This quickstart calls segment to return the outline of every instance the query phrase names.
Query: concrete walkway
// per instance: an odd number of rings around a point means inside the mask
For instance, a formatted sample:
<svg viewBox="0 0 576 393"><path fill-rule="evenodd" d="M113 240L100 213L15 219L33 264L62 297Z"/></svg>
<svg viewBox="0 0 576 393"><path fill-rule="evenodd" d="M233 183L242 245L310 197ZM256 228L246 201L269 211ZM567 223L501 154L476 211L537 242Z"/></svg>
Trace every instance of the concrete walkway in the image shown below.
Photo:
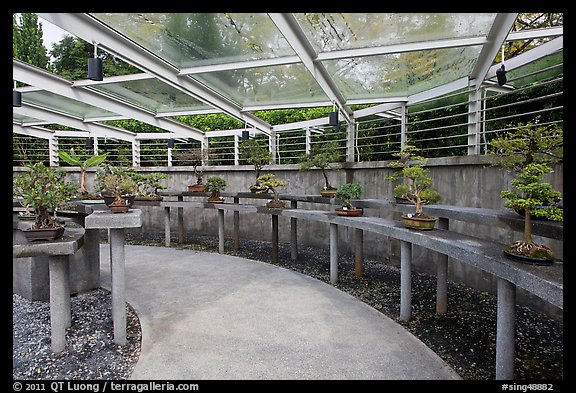
<svg viewBox="0 0 576 393"><path fill-rule="evenodd" d="M135 380L270 379L364 379L368 380L461 379L456 373L426 346L398 324L355 298L325 283L298 273L268 264L232 256L171 248L140 246L126 246L126 299L138 313L142 328L141 356L130 378ZM102 286L110 288L108 244L101 246Z"/></svg>

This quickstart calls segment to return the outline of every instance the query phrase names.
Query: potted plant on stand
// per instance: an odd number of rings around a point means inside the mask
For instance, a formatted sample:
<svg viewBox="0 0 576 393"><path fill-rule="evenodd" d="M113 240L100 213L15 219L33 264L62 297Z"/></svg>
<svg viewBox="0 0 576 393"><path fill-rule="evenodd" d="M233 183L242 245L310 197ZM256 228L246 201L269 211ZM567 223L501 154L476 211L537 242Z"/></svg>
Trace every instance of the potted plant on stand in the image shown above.
<svg viewBox="0 0 576 393"><path fill-rule="evenodd" d="M302 157L299 165L301 170L308 170L315 167L321 169L325 182L325 186L320 190L320 194L324 197L334 197L336 194L337 188L332 186L329 181L326 171L330 169L338 169L342 166L336 162L341 161L341 156L338 143L336 142L329 142L327 143L314 145L310 153Z"/></svg>
<svg viewBox="0 0 576 393"><path fill-rule="evenodd" d="M157 172L146 173L130 172L129 170L128 175L137 183L137 188L135 200L146 201L160 201L164 198L158 194L158 191L168 187L160 182L168 177L168 175L163 173Z"/></svg>
<svg viewBox="0 0 576 393"><path fill-rule="evenodd" d="M59 158L66 162L68 164L72 166L80 166L81 193L82 199L93 199L95 200L99 198L89 195L86 185L86 173L88 168L92 167L96 167L105 161L109 153L105 153L98 155L94 155L87 158L83 159L79 156L75 154L74 149L70 149L70 153L63 151L58 151Z"/></svg>
<svg viewBox="0 0 576 393"><path fill-rule="evenodd" d="M427 204L438 202L441 198L439 193L432 186L432 179L428 169L423 167L426 160L419 156L414 155L416 148L408 144L400 153L400 159L388 165L394 168L402 168L398 176L392 176L394 181L401 175L403 179L403 183L399 184L394 187L394 194L403 197L411 203L415 205L415 214L402 214L402 219L406 227L414 229L425 230L433 230L438 217L426 215L423 211L423 207ZM402 159L405 157L417 158L415 162L410 159Z"/></svg>
<svg viewBox="0 0 576 393"><path fill-rule="evenodd" d="M338 188L335 196L340 199L342 203L341 207L335 209L337 214L345 216L361 216L363 213L363 209L353 206L352 201L353 199L357 199L361 197L363 193L363 189L361 185L357 183L345 183Z"/></svg>
<svg viewBox="0 0 576 393"><path fill-rule="evenodd" d="M392 154L399 159L388 164L388 167L393 168L394 172L385 179L393 183L402 177L402 169L409 167L411 163L418 162L424 163L425 158L417 154L418 148L412 145L406 144L404 148L399 152ZM404 195L406 188L402 187L396 187L396 183L393 189L393 193L396 203L405 204L412 204Z"/></svg>
<svg viewBox="0 0 576 393"><path fill-rule="evenodd" d="M517 191L509 190L503 190L500 195L505 201L505 207L513 208L516 212L524 214L524 235L522 241L516 241L505 249L504 253L508 258L527 263L539 265L549 265L553 263L554 254L548 246L535 243L532 238L532 218L541 218L558 221L563 221L563 210L556 204L560 199L561 193L553 189L551 184L543 182L543 177L547 174L552 172L552 166L563 159L563 130L554 124L538 124L539 118L525 124L520 124L505 135L494 139L490 143L489 154L493 160L491 166L503 168L515 174L512 185Z"/></svg>
<svg viewBox="0 0 576 393"><path fill-rule="evenodd" d="M104 188L103 194L110 196L112 200L110 201L105 200L108 207L114 213L126 213L132 205L137 189L137 183L124 171L117 171L103 175L102 184Z"/></svg>
<svg viewBox="0 0 576 393"><path fill-rule="evenodd" d="M275 178L274 174L266 174L257 178L257 183L261 185L261 189L256 192L259 193L265 193L269 190L273 192L273 199L266 203L266 207L271 208L282 209L285 207L285 203L279 199L279 195L276 188L286 186L286 183L280 180Z"/></svg>
<svg viewBox="0 0 576 393"><path fill-rule="evenodd" d="M213 176L215 177L209 177L206 182L206 190L212 193L208 199L208 203L224 203L224 198L221 196L220 192L225 189L226 185L226 181L219 177Z"/></svg>
<svg viewBox="0 0 576 393"><path fill-rule="evenodd" d="M257 141L253 139L249 139L240 143L239 148L240 157L250 164L254 166L256 182L248 188L254 193L260 193L267 192L268 188L260 184L258 180L260 177L260 173L263 168L271 162L272 156L271 152L267 149L259 145Z"/></svg>
<svg viewBox="0 0 576 393"><path fill-rule="evenodd" d="M201 182L203 182L203 172L200 168L201 166L206 164L208 160L209 156L209 149L195 148L183 150L178 150L174 152L174 157L180 161L187 164L193 166L194 175L196 179L196 183L188 186L188 192L205 192L205 185Z"/></svg>
<svg viewBox="0 0 576 393"><path fill-rule="evenodd" d="M28 172L16 175L13 181L13 196L21 199L23 204L34 210L35 215L35 221L31 228L23 231L28 240L54 240L62 236L64 232L64 227L55 221L54 217L50 215L49 210L55 210L62 203L69 201L75 194L77 189L77 185L71 182L65 181L65 172L60 169L55 169L51 167L47 167L42 163L28 165Z"/></svg>

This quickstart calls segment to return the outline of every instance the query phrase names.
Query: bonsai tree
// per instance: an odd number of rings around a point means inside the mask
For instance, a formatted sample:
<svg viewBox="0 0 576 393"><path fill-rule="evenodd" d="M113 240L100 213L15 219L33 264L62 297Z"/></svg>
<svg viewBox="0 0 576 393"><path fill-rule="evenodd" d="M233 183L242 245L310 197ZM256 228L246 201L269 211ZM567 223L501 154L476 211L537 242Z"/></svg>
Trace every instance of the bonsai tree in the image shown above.
<svg viewBox="0 0 576 393"><path fill-rule="evenodd" d="M68 164L72 166L80 166L81 195L87 195L88 193L86 186L86 172L88 168L97 166L104 162L107 157L109 153L105 153L98 155L94 155L84 159L79 156L75 154L74 149L70 149L70 153L63 151L58 151L59 158L66 162Z"/></svg>
<svg viewBox="0 0 576 393"><path fill-rule="evenodd" d="M429 173L429 169L422 167L427 160L417 154L418 149L414 146L410 145L406 145L397 155L399 159L389 164L389 167L401 169L387 178L389 180L394 181L402 177L403 182L395 186L393 190L395 196L403 198L415 205L415 217L430 218L423 213L423 209L424 205L434 203L441 199L440 194L432 188L432 179Z"/></svg>
<svg viewBox="0 0 576 393"><path fill-rule="evenodd" d="M282 187L286 186L286 183L280 180L275 178L274 174L267 174L260 176L256 180L257 182L262 188L256 192L259 193L265 193L269 190L273 192L273 199L266 204L267 207L274 208L284 208L285 206L284 202L279 199L279 195L277 189L278 187Z"/></svg>
<svg viewBox="0 0 576 393"><path fill-rule="evenodd" d="M158 191L162 189L166 189L168 187L160 182L168 177L168 175L163 173L157 172L145 173L147 174L130 171L129 170L128 174L137 184L136 196L138 196L150 199L162 199L162 197L158 195Z"/></svg>
<svg viewBox="0 0 576 393"><path fill-rule="evenodd" d="M49 210L55 210L60 204L69 201L76 193L77 185L71 182L65 181L65 171L44 166L42 162L30 165L28 165L28 171L15 176L13 180L13 196L21 199L23 204L33 209L36 215L35 222L33 228L37 229L56 228L60 226L49 213Z"/></svg>
<svg viewBox="0 0 576 393"><path fill-rule="evenodd" d="M336 197L342 201L342 210L353 210L358 209L352 205L352 199L357 199L361 197L363 193L363 189L361 185L357 183L345 183L338 188L336 193Z"/></svg>
<svg viewBox="0 0 576 393"><path fill-rule="evenodd" d="M196 178L196 185L202 185L203 177L203 171L198 168L207 163L209 156L209 149L195 148L190 148L192 149L178 150L174 151L174 156L180 161L192 166L194 171L194 174Z"/></svg>
<svg viewBox="0 0 576 393"><path fill-rule="evenodd" d="M105 165L97 171L96 178L96 187L104 197L106 201L107 197L112 197L113 199L110 203L106 202L108 205L130 205L129 197L134 197L138 188L136 181L132 177L134 172L129 168L119 166Z"/></svg>
<svg viewBox="0 0 576 393"><path fill-rule="evenodd" d="M544 245L535 243L532 238L532 230L531 215L537 210L550 219L562 221L562 209L551 206L543 206L549 201L560 197L560 192L553 190L551 184L542 181L542 177L546 174L552 172L551 168L546 164L532 162L521 169L512 181L512 185L519 191L505 190L501 192L500 196L506 200L505 206L516 209L523 209L525 213L524 237L522 241L516 241L506 249L507 252L518 255L547 260L553 259L553 253L551 249Z"/></svg>
<svg viewBox="0 0 576 393"><path fill-rule="evenodd" d="M336 142L329 142L327 143L314 145L310 153L306 155L302 156L301 160L299 164L301 170L308 170L315 167L321 169L325 181L325 185L321 194L330 197L336 195L336 188L330 184L327 174L327 170L332 169L338 169L342 166L336 162L341 161L341 156L338 143Z"/></svg>
<svg viewBox="0 0 576 393"><path fill-rule="evenodd" d="M556 125L546 124L539 124L538 116L533 122L521 123L503 136L493 139L490 143L489 155L493 158L492 166L500 167L515 174L511 184L518 192L511 190L503 190L500 195L505 201L505 206L523 212L524 222L524 235L522 241L518 241L509 246L506 251L511 254L543 260L543 264L551 263L553 256L551 249L544 245L534 243L532 239L532 218L543 218L559 221L563 220L562 209L558 208L557 203L560 199L560 192L553 190L551 184L542 181L544 175L552 172L552 166L563 159L563 130Z"/></svg>
<svg viewBox="0 0 576 393"><path fill-rule="evenodd" d="M221 196L220 192L225 189L226 185L227 185L225 180L219 177L213 176L215 177L209 177L206 182L206 190L211 192L211 196L208 198L208 202L214 203L223 202L224 198Z"/></svg>
<svg viewBox="0 0 576 393"><path fill-rule="evenodd" d="M249 139L240 143L239 148L239 153L242 159L243 159L249 164L254 165L256 182L249 187L251 191L260 193L268 191L268 188L263 186L259 183L260 173L265 166L270 164L272 158L272 154L267 148L263 147L254 139Z"/></svg>

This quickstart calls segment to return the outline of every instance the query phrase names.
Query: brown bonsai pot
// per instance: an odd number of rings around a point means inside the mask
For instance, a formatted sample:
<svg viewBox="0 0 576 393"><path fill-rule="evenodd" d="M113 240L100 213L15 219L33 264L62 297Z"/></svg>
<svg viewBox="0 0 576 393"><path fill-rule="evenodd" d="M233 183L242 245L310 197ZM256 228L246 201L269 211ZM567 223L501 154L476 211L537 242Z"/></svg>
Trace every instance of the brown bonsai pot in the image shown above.
<svg viewBox="0 0 576 393"><path fill-rule="evenodd" d="M335 196L337 192L337 189L335 188L325 188L320 191L321 196L331 198Z"/></svg>
<svg viewBox="0 0 576 393"><path fill-rule="evenodd" d="M416 215L411 214L407 214L402 216L403 221L405 226L412 229L425 230L430 230L434 229L436 222L439 219L436 217L428 216L424 214Z"/></svg>
<svg viewBox="0 0 576 393"><path fill-rule="evenodd" d="M195 184L193 185L189 185L188 188L188 192L205 192L206 186L203 184Z"/></svg>
<svg viewBox="0 0 576 393"><path fill-rule="evenodd" d="M363 214L363 208L358 208L354 207L350 208L346 208L340 207L342 208L336 208L335 210L338 216L339 215L344 216L355 217L362 216Z"/></svg>
<svg viewBox="0 0 576 393"><path fill-rule="evenodd" d="M285 208L285 204L284 202L280 200L272 199L266 203L266 207L276 209L281 209Z"/></svg>
<svg viewBox="0 0 576 393"><path fill-rule="evenodd" d="M62 226L51 228L39 228L41 229L31 228L23 230L24 234L28 241L39 241L43 240L48 241L55 240L59 238L63 235L64 231L64 227Z"/></svg>

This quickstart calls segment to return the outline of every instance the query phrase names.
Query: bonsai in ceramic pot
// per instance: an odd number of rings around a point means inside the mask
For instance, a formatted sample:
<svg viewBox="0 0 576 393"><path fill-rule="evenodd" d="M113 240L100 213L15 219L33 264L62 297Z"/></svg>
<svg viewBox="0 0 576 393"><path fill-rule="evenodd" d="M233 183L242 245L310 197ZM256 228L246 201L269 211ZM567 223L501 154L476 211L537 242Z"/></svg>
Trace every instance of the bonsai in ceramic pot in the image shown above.
<svg viewBox="0 0 576 393"><path fill-rule="evenodd" d="M206 164L208 160L209 156L209 150L200 148L189 148L191 149L177 150L174 153L175 158L184 163L193 167L194 175L196 179L196 183L188 186L188 192L205 192L205 186L203 183L203 172L200 168L201 166Z"/></svg>
<svg viewBox="0 0 576 393"><path fill-rule="evenodd" d="M389 164L390 167L400 169L400 171L386 178L393 181L402 178L403 182L394 186L394 195L398 197L402 197L415 206L415 213L411 214L403 214L402 219L405 226L412 229L429 230L433 229L438 218L427 215L422 211L425 205L437 202L441 199L440 195L432 186L432 179L428 169L423 166L427 160L416 154L418 149L411 145L406 145L397 155L400 159Z"/></svg>
<svg viewBox="0 0 576 393"><path fill-rule="evenodd" d="M340 199L342 203L341 207L336 209L336 213L339 215L352 216L361 216L363 213L363 209L353 206L352 201L353 199L357 199L361 197L363 193L363 188L360 184L356 183L345 183L338 188L335 196Z"/></svg>
<svg viewBox="0 0 576 393"><path fill-rule="evenodd" d="M99 180L105 202L111 211L115 213L124 213L128 211L134 200L137 189L137 182L128 174L129 170L125 168L108 166L104 172L100 172L97 176Z"/></svg>
<svg viewBox="0 0 576 393"><path fill-rule="evenodd" d="M63 170L44 166L44 163L28 164L28 171L15 176L13 180L13 196L21 200L21 203L34 210L35 215L35 221L30 230L23 231L29 240L51 240L59 238L64 233L64 227L55 221L54 217L50 214L49 210L56 210L60 204L67 202L76 194L77 185L64 179L66 174Z"/></svg>
<svg viewBox="0 0 576 393"><path fill-rule="evenodd" d="M128 174L137 184L137 190L135 194L135 200L148 201L160 201L164 198L158 194L158 191L168 187L162 183L162 180L169 178L167 174L158 172L140 173L133 171L129 171Z"/></svg>
<svg viewBox="0 0 576 393"><path fill-rule="evenodd" d="M329 181L327 173L327 170L334 169L338 169L342 166L337 162L341 160L341 156L338 143L333 141L328 143L314 145L310 153L302 157L299 166L301 171L309 170L315 167L321 169L325 185L320 191L320 194L325 197L334 197L336 194L337 188L332 186Z"/></svg>
<svg viewBox="0 0 576 393"><path fill-rule="evenodd" d="M225 179L218 177L214 176L208 178L206 182L206 190L212 193L208 199L208 203L223 203L225 199L221 196L220 192L224 190L227 185Z"/></svg>
<svg viewBox="0 0 576 393"><path fill-rule="evenodd" d="M273 192L273 199L266 203L266 207L273 208L281 209L285 207L285 203L279 199L279 195L277 189L279 187L283 187L287 184L283 181L275 178L274 174L265 174L257 178L257 183L263 188L256 193L265 193L269 190Z"/></svg>
<svg viewBox="0 0 576 393"><path fill-rule="evenodd" d="M271 152L266 148L262 146L255 139L249 139L240 143L239 148L239 153L242 159L243 159L249 164L254 166L256 182L248 188L254 193L261 193L266 192L270 189L260 184L258 180L260 177L260 172L265 166L270 164L272 157Z"/></svg>
<svg viewBox="0 0 576 393"><path fill-rule="evenodd" d="M538 116L534 121L526 123L520 123L502 136L493 139L490 143L489 155L492 160L490 165L502 168L514 174L514 178L511 183L515 190L504 190L499 194L505 201L505 207L523 212L524 222L524 231L523 240L515 242L507 247L504 252L507 257L523 262L540 265L549 265L553 263L553 252L548 246L535 243L532 238L532 218L542 218L558 221L563 221L563 210L557 206L561 193L553 189L552 185L543 181L544 176L552 172L552 165L556 164L563 159L563 130L555 124L539 124Z"/></svg>

